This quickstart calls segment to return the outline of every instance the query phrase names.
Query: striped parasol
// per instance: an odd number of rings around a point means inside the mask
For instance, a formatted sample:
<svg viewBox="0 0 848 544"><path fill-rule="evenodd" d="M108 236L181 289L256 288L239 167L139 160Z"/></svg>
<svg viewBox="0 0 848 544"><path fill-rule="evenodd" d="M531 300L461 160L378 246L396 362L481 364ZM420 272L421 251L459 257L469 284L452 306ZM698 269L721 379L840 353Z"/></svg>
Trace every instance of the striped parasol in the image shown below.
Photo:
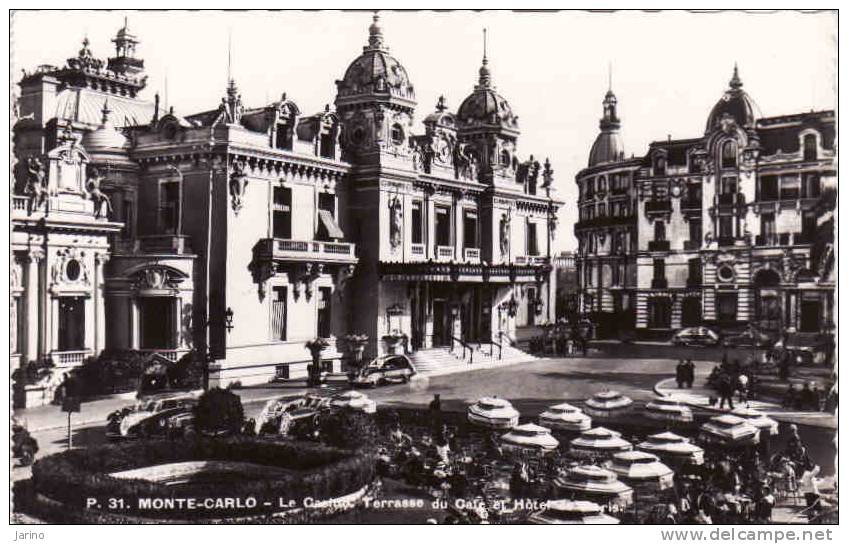
<svg viewBox="0 0 848 544"><path fill-rule="evenodd" d="M694 419L691 408L683 402L672 396L666 396L664 397L657 397L647 404L645 408L645 416L649 419L666 422L677 423L692 423Z"/></svg>
<svg viewBox="0 0 848 544"><path fill-rule="evenodd" d="M701 426L700 438L706 442L716 444L727 446L748 446L758 444L760 431L754 426L744 419L738 416L730 414L724 414L712 418Z"/></svg>
<svg viewBox="0 0 848 544"><path fill-rule="evenodd" d="M622 438L620 433L603 427L596 427L582 433L570 442L570 451L573 456L581 458L609 457L616 453L624 451L628 451L632 449L632 444Z"/></svg>
<svg viewBox="0 0 848 544"><path fill-rule="evenodd" d="M554 486L559 496L594 501L604 504L613 503L623 506L629 506L633 500L633 489L626 484L618 480L615 472L593 465L581 465L569 469L563 474L554 479Z"/></svg>
<svg viewBox="0 0 848 544"><path fill-rule="evenodd" d="M597 393L590 398L586 400L584 412L595 418L608 418L623 414L629 411L633 403L632 399L614 390L610 390Z"/></svg>
<svg viewBox="0 0 848 544"><path fill-rule="evenodd" d="M656 455L642 451L637 450L618 453L613 456L610 468L621 480L638 489L649 489L656 492L673 487L674 471L660 461Z"/></svg>
<svg viewBox="0 0 848 544"><path fill-rule="evenodd" d="M761 412L746 406L740 406L731 411L731 414L739 417L745 420L752 425L760 430L760 433L769 436L774 436L778 434L778 422Z"/></svg>
<svg viewBox="0 0 848 544"><path fill-rule="evenodd" d="M704 453L703 449L692 443L686 438L671 432L664 432L648 436L645 441L639 443L636 447L639 450L655 454L667 462L684 462L699 465L704 463Z"/></svg>
<svg viewBox="0 0 848 544"><path fill-rule="evenodd" d="M539 415L539 421L541 425L557 430L582 432L591 428L591 417L583 413L581 409L568 403L562 403L550 407Z"/></svg>

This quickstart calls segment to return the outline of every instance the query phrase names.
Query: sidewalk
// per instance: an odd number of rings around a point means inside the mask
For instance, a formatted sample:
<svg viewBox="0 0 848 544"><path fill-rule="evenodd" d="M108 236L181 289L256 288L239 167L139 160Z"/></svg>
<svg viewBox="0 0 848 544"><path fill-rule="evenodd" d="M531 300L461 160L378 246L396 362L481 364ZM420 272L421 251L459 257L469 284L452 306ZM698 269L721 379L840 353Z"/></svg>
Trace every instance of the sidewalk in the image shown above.
<svg viewBox="0 0 848 544"><path fill-rule="evenodd" d="M80 412L71 415L72 424L75 428L105 424L110 413L136 403L135 393L131 392L82 402ZM67 413L61 411L61 407L57 405L46 405L32 408L16 409L13 416L32 433L67 427ZM266 402L281 396L302 394L306 392L305 380L298 380L289 382L273 383L231 390L241 397L243 404ZM347 376L333 376L328 381L328 390L336 390L347 386Z"/></svg>
<svg viewBox="0 0 848 544"><path fill-rule="evenodd" d="M837 418L832 414L824 412L795 411L786 409L776 403L757 400L751 400L746 403L750 408L760 411L779 421L806 425L830 429L837 429ZM716 406L710 406L708 398L718 396L713 390L703 386L694 386L690 389L678 389L675 378L667 378L659 382L654 386L654 390L657 395L664 396L672 395L677 399L693 407L720 414L729 411L729 409L720 409ZM696 383L704 384L708 373L696 373ZM741 403L735 402L736 407Z"/></svg>

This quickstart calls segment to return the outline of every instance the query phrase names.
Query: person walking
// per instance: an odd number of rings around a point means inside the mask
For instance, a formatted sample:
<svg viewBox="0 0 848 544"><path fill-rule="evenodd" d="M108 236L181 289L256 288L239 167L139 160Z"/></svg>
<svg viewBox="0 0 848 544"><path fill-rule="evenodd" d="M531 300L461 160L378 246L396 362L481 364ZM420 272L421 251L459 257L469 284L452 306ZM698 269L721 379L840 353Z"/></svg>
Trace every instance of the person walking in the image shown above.
<svg viewBox="0 0 848 544"><path fill-rule="evenodd" d="M682 388L686 380L685 377L686 369L685 364L683 359L680 359L676 367L676 381L678 389Z"/></svg>
<svg viewBox="0 0 848 544"><path fill-rule="evenodd" d="M734 410L732 395L733 397L733 383L730 376L727 372L723 372L719 379L718 388L720 399L719 409L724 409L725 402L727 402L730 410Z"/></svg>
<svg viewBox="0 0 848 544"><path fill-rule="evenodd" d="M687 371L685 372L686 382L686 387L690 389L692 388L694 382L695 372L695 366L691 358L686 361L685 370Z"/></svg>
<svg viewBox="0 0 848 544"><path fill-rule="evenodd" d="M820 494L818 486L819 480L817 477L820 471L820 466L816 466L805 470L800 478L799 485L800 491L805 497L807 508L812 512L817 512L820 508Z"/></svg>

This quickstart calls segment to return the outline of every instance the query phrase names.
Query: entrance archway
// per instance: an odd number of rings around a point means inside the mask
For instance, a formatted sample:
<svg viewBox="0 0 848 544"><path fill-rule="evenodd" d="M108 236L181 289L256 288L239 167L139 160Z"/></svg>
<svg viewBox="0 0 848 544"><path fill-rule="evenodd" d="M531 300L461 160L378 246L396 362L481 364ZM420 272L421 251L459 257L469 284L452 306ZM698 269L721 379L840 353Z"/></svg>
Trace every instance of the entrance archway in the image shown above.
<svg viewBox="0 0 848 544"><path fill-rule="evenodd" d="M755 301L755 318L760 329L768 331L780 332L782 311L782 294L780 288L781 277L776 271L769 269L764 269L757 272L754 277Z"/></svg>

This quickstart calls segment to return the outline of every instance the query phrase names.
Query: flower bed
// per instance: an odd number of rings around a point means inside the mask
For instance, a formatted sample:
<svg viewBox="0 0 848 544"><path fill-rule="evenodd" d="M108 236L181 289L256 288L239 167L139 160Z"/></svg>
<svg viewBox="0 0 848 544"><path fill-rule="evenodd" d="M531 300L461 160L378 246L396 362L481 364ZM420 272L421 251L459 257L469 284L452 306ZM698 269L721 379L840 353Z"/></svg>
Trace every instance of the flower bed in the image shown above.
<svg viewBox="0 0 848 544"><path fill-rule="evenodd" d="M99 512L110 511L123 515L171 519L221 518L261 515L303 504L304 499L321 500L344 496L368 486L374 479L374 464L368 457L348 451L310 443L265 440L245 437L218 439L200 437L188 439L144 441L109 445L82 450L73 450L42 458L33 467L33 485L35 493L64 504L67 509L90 513L95 520ZM274 477L220 482L200 482L187 486L137 479L121 479L109 474L146 467L191 461L235 461L268 467L274 473ZM199 506L193 509L185 504L187 498ZM235 499L233 503L222 503L221 498Z"/></svg>

